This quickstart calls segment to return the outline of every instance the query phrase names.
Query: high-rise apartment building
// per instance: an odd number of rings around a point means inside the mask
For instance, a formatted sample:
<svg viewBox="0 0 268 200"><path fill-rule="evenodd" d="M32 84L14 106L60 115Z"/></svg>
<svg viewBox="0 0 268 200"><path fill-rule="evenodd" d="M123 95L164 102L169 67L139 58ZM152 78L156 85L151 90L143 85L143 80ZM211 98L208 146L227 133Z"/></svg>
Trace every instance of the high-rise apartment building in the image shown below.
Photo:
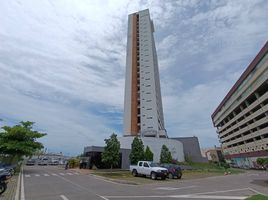
<svg viewBox="0 0 268 200"><path fill-rule="evenodd" d="M259 157L268 157L268 41L260 51L225 97L212 115L212 120L217 130L218 136L222 145L224 156L238 166L243 167L254 167L256 164L256 159Z"/></svg>
<svg viewBox="0 0 268 200"><path fill-rule="evenodd" d="M150 18L149 9L128 15L128 28L127 47L126 70L125 90L124 111L124 136L135 136L137 135L147 137L162 137L166 138L167 136L165 129L162 105L157 57L155 43L153 34L154 30L154 26L152 21Z"/></svg>

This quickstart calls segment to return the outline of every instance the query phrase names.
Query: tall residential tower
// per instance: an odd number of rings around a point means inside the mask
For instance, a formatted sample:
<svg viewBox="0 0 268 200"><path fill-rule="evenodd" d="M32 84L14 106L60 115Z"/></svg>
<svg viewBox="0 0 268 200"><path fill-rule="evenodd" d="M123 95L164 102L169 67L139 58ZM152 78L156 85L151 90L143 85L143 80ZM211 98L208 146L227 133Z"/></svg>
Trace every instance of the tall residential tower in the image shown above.
<svg viewBox="0 0 268 200"><path fill-rule="evenodd" d="M162 105L157 57L153 33L154 31L154 26L152 21L150 18L149 9L128 15L128 30L127 47L126 70L125 92L124 109L124 136L134 136L138 135L144 137L161 137L166 138L167 136L165 129Z"/></svg>

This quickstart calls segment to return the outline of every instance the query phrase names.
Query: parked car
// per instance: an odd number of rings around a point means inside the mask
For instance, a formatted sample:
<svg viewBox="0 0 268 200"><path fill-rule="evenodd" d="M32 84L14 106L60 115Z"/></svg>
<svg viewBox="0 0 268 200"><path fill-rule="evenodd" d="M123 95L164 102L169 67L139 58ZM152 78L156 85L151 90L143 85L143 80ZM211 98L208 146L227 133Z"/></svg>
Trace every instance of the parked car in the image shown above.
<svg viewBox="0 0 268 200"><path fill-rule="evenodd" d="M52 158L48 163L50 165L59 165L59 160L57 159Z"/></svg>
<svg viewBox="0 0 268 200"><path fill-rule="evenodd" d="M132 165L130 166L130 170L134 177L135 176L143 175L145 176L149 176L154 180L158 178L159 177L161 177L162 180L166 179L168 172L166 168L159 167L159 165L155 163L148 161L139 161L137 165Z"/></svg>
<svg viewBox="0 0 268 200"><path fill-rule="evenodd" d="M38 161L38 165L48 165L48 158L42 158Z"/></svg>
<svg viewBox="0 0 268 200"><path fill-rule="evenodd" d="M159 166L166 168L168 171L168 176L166 176L170 179L175 179L173 178L181 179L182 175L182 171L179 165L171 164L162 164Z"/></svg>
<svg viewBox="0 0 268 200"><path fill-rule="evenodd" d="M11 176L11 174L2 168L1 170L0 168L0 195L6 191L8 182L8 178L9 180Z"/></svg>
<svg viewBox="0 0 268 200"><path fill-rule="evenodd" d="M26 161L26 165L31 166L35 165L36 160L33 159L29 159Z"/></svg>
<svg viewBox="0 0 268 200"><path fill-rule="evenodd" d="M15 173L16 165L12 165L4 163L0 163L0 167L1 171L5 171L9 173L13 176Z"/></svg>

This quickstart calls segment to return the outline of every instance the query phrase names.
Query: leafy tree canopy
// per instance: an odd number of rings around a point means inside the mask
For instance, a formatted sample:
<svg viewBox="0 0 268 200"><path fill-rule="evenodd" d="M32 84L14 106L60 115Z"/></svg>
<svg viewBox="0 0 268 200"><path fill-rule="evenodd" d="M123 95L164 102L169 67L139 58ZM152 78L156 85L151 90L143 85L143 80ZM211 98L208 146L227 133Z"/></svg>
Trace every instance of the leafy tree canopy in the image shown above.
<svg viewBox="0 0 268 200"><path fill-rule="evenodd" d="M8 126L1 127L4 131L0 132L0 154L3 155L7 155L11 157L16 157L29 156L33 155L36 151L42 149L43 147L42 143L38 142L37 143L37 139L42 137L46 135L45 133L41 133L37 131L32 130L34 122L27 121L25 122L23 121L19 124L12 127Z"/></svg>
<svg viewBox="0 0 268 200"><path fill-rule="evenodd" d="M147 145L144 155L144 160L147 161L153 161L153 157L155 155L153 153Z"/></svg>
<svg viewBox="0 0 268 200"><path fill-rule="evenodd" d="M131 151L129 157L131 164L137 164L139 160L144 160L144 146L142 141L137 135L133 140L132 144L131 145Z"/></svg>
<svg viewBox="0 0 268 200"><path fill-rule="evenodd" d="M113 166L117 166L120 160L120 143L117 138L117 135L113 133L110 137L109 139L105 139L106 146L104 148L104 152L102 154L102 162L104 162L108 164L113 168Z"/></svg>
<svg viewBox="0 0 268 200"><path fill-rule="evenodd" d="M172 157L171 153L166 145L163 145L161 150L160 159L160 163L171 163L172 161Z"/></svg>

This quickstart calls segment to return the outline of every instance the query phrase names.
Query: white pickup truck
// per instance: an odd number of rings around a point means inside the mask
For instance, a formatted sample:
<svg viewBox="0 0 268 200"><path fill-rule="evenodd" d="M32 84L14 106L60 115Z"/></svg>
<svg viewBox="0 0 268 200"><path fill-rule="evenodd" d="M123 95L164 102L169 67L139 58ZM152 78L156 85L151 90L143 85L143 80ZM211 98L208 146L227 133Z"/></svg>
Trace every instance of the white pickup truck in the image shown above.
<svg viewBox="0 0 268 200"><path fill-rule="evenodd" d="M161 177L162 180L166 179L168 172L166 168L159 167L157 164L149 161L139 161L137 165L130 165L130 171L131 171L133 176L143 175L152 177L150 178L153 179L157 179L157 177Z"/></svg>

